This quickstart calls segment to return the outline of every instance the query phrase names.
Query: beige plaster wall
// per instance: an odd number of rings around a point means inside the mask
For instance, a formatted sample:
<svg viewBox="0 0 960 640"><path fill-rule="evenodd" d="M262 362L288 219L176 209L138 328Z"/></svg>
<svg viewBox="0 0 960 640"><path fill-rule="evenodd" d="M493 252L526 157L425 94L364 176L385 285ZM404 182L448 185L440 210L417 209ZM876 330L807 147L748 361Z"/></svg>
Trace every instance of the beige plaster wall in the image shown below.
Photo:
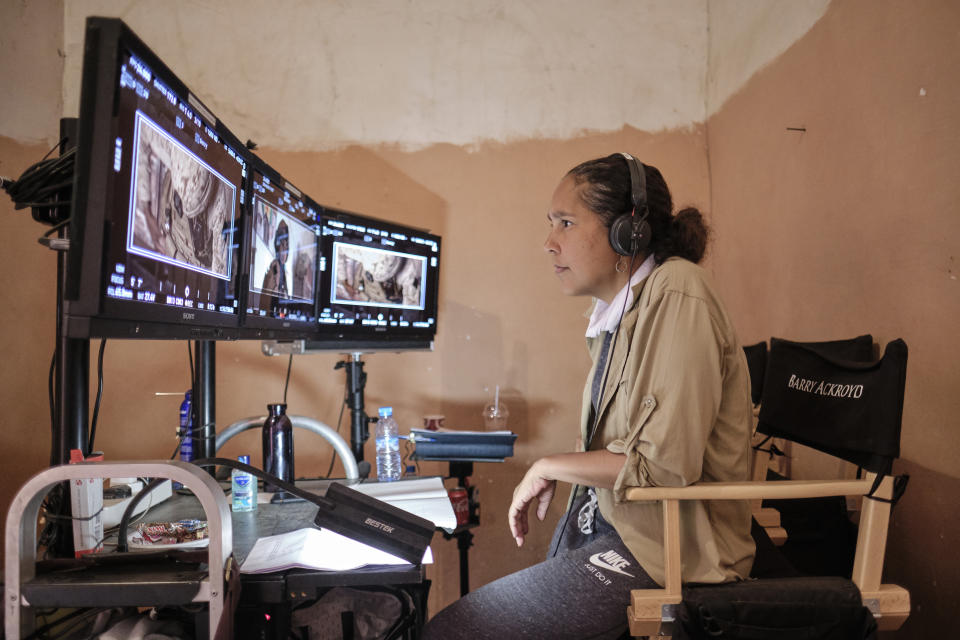
<svg viewBox="0 0 960 640"><path fill-rule="evenodd" d="M59 80L63 73L63 0L8 0L0 4L0 85L4 88L0 100L0 136L6 136L24 142L56 141L59 119L62 115L62 104Z"/></svg>
<svg viewBox="0 0 960 640"><path fill-rule="evenodd" d="M706 4L708 35L708 68L706 82L706 115L712 115L758 71L771 61L775 60L820 19L830 4L830 0L764 0L760 2L745 2L741 0L709 0Z"/></svg>
<svg viewBox="0 0 960 640"><path fill-rule="evenodd" d="M870 332L882 344L903 337L910 349L903 420L901 469L913 476L903 501L894 509L886 579L910 588L915 612L896 638L935 638L954 626L950 604L960 593L956 526L960 396L958 320L960 314L958 182L960 137L955 126L960 96L955 80L960 63L958 4L932 0L909 3L850 0L832 3L825 15L803 38L741 88L707 123L717 250L713 258L716 274L745 343L777 336L803 340L842 338Z"/></svg>
<svg viewBox="0 0 960 640"><path fill-rule="evenodd" d="M471 144L489 139L502 142L544 137L560 139L586 131L611 131L627 125L650 132L684 126L704 120L703 82L706 62L706 0L652 1L594 0L587 11L578 0L448 2L444 0L342 2L181 0L165 2L161 11L153 1L74 0L65 4L65 50L64 103L67 114L77 104L84 18L89 15L120 16L144 38L242 139L252 138L264 146L301 150L332 150L351 144L398 144L410 149L432 144Z"/></svg>

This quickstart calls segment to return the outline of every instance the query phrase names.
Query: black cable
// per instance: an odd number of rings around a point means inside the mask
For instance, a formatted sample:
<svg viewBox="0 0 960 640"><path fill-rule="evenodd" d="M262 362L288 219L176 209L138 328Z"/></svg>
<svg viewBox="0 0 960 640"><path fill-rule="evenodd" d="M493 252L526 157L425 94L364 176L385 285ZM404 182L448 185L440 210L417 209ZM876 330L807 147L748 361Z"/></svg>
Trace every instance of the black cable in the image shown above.
<svg viewBox="0 0 960 640"><path fill-rule="evenodd" d="M42 159L25 170L17 180L0 179L0 185L9 195L14 202L15 209L32 208L34 219L42 223L53 224L61 222L56 212L50 212L55 209L72 205L72 195L63 191L72 188L75 163L75 148L68 149L57 157L48 159L49 155L66 141L65 137L51 148Z"/></svg>
<svg viewBox="0 0 960 640"><path fill-rule="evenodd" d="M288 365L285 382L283 396L283 404L287 404L287 393L288 389L293 358L293 353L291 352L289 356Z"/></svg>
<svg viewBox="0 0 960 640"><path fill-rule="evenodd" d="M60 222L53 226L44 233L42 237L48 237L62 228L69 224L72 218L68 218Z"/></svg>
<svg viewBox="0 0 960 640"><path fill-rule="evenodd" d="M623 304L621 310L616 329L614 331L612 344L608 352L607 360L603 379L601 385L601 392L598 398L598 409L602 401L607 389L606 385L609 373L611 361L610 355L614 353L619 334L619 327L625 314L626 307L628 296L624 296ZM589 451L590 446L599 422L599 411L595 411L594 421L588 434L587 440L584 444L584 451ZM629 267L627 271L628 275L627 287L629 286L630 280L633 274L633 265L636 257L636 253L632 254ZM625 356L617 384L622 378L624 372L627 359L629 355L632 344L632 342L628 344L628 350Z"/></svg>
<svg viewBox="0 0 960 640"><path fill-rule="evenodd" d="M196 378L195 373L193 357L193 353L191 348L192 342L188 341L187 343L189 364L190 366L190 373L191 391L195 385Z"/></svg>
<svg viewBox="0 0 960 640"><path fill-rule="evenodd" d="M192 463L200 467L224 466L251 474L266 483L274 485L282 490L316 505L328 509L333 509L335 505L332 500L297 487L293 482L288 482L278 477L268 473L256 467L234 460L216 457L197 459Z"/></svg>
<svg viewBox="0 0 960 640"><path fill-rule="evenodd" d="M41 160L41 162L47 160L51 153L59 147L69 139L67 137L63 137L52 147L48 151Z"/></svg>
<svg viewBox="0 0 960 640"><path fill-rule="evenodd" d="M50 549L56 544L60 529L56 523L58 514L63 511L64 503L64 487L63 483L58 483L49 491L43 501L42 510L46 521L38 537L38 545Z"/></svg>
<svg viewBox="0 0 960 640"><path fill-rule="evenodd" d="M56 420L55 413L54 385L57 357L56 359L57 352L54 350L51 360L50 368L48 376L48 395L50 414L51 434L54 434L56 429L55 420Z"/></svg>
<svg viewBox="0 0 960 640"><path fill-rule="evenodd" d="M146 478L138 477L137 479L145 485L131 500L127 505L122 515L121 520L117 527L117 551L123 552L128 551L127 537L126 532L129 527L130 520L137 505L156 488L163 484L168 478L155 478L151 480ZM150 509L154 506L152 502L137 518L138 520L146 516Z"/></svg>
<svg viewBox="0 0 960 640"><path fill-rule="evenodd" d="M212 422L200 426L191 428L187 430L178 429L177 433L178 439L178 443L174 450L173 454L171 455L170 460L174 460L180 451L184 439L188 436L193 437L202 432L205 428L215 424Z"/></svg>
<svg viewBox="0 0 960 640"><path fill-rule="evenodd" d="M629 357L632 347L632 341L629 341L627 347L627 351L624 358L617 384L623 379L626 363ZM630 286L630 279L633 274L633 267L636 257L636 253L632 254L627 274L629 274L627 286ZM627 302L627 298L625 295L617 327L619 328L621 322L624 316ZM619 330L618 330L614 337L613 346L615 348Z"/></svg>
<svg viewBox="0 0 960 640"><path fill-rule="evenodd" d="M197 374L195 370L192 347L194 343L188 340L187 344L189 365L190 365L190 384L191 396L189 424L195 424L199 423L199 410L196 391L197 387ZM182 445L184 436L181 434L174 456L179 452Z"/></svg>
<svg viewBox="0 0 960 640"><path fill-rule="evenodd" d="M86 455L89 457L94 450L94 442L96 434L97 425L103 390L103 360L105 347L107 339L101 339L98 356L98 388L93 411Z"/></svg>
<svg viewBox="0 0 960 640"><path fill-rule="evenodd" d="M344 409L347 404L347 398L345 393L338 417L336 433L339 435L341 429L341 425ZM335 448L331 455L331 460L325 478L329 478L332 472L337 453Z"/></svg>
<svg viewBox="0 0 960 640"><path fill-rule="evenodd" d="M55 200L51 201L40 202L24 201L15 201L15 209L30 208L50 208L67 205L71 205L73 201L71 200Z"/></svg>
<svg viewBox="0 0 960 640"><path fill-rule="evenodd" d="M154 478L131 499L124 511L119 524L117 544L117 552L124 552L128 551L127 537L126 533L131 516L135 508L142 500L147 495L168 479L164 478Z"/></svg>
<svg viewBox="0 0 960 640"><path fill-rule="evenodd" d="M614 352L619 334L619 328L625 313L628 296L625 295L617 325L614 331L612 343L607 353L606 364L597 406L594 410L594 419L588 434L587 440L584 444L584 452L588 452L599 423L599 409L606 391L606 385L611 363L611 356ZM557 543L556 549L558 552L569 520L568 514L564 514L564 523L561 529ZM637 253L633 252L629 263L627 284L629 288L633 272L633 266ZM621 368L617 385L622 378L632 345L632 340L628 345L622 368ZM574 485L570 495L575 497L581 487L579 483Z"/></svg>

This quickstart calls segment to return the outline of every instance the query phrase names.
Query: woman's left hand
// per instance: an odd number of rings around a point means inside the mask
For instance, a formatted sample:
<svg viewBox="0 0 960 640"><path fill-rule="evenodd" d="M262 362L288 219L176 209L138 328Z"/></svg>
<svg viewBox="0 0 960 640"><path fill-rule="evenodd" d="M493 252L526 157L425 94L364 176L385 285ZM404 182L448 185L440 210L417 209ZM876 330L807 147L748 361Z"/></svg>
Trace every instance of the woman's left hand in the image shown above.
<svg viewBox="0 0 960 640"><path fill-rule="evenodd" d="M523 545L525 535L529 532L528 517L528 508L534 500L538 501L536 512L538 519L542 521L545 517L556 490L556 480L544 478L538 461L532 465L519 485L515 488L512 502L509 509L508 516L509 527L519 547Z"/></svg>

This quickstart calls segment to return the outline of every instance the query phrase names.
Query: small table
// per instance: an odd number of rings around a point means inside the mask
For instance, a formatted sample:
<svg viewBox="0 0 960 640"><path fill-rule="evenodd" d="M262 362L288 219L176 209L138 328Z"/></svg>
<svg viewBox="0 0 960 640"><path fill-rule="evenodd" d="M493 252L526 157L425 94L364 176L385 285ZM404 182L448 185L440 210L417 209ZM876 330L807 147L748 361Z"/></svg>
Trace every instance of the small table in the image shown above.
<svg viewBox="0 0 960 640"><path fill-rule="evenodd" d="M406 564L370 566L348 571L331 571L299 569L263 574L241 574L241 594L234 627L236 638L271 638L286 639L288 635L292 607L318 598L333 587L396 588L405 591L414 603L413 610L403 612L408 628L402 638L417 638L426 618L427 598L430 584L423 565ZM233 537L233 554L238 566L242 564L258 538L282 534L312 526L319 507L307 501L288 501L276 504L260 503L255 511L232 513ZM205 517L199 503L190 496L177 495L151 510L148 519L160 521ZM324 487L328 482L311 480L309 488Z"/></svg>
<svg viewBox="0 0 960 640"><path fill-rule="evenodd" d="M207 577L205 549L186 560L173 557L147 562L149 556L173 556L176 552L132 552L128 554L103 554L98 558L88 557L81 561L67 560L57 561L49 572L40 574L22 588L33 606L188 606L203 589ZM289 638L291 610L297 605L315 599L333 587L354 587L385 590L403 590L413 604L408 608L406 598L400 598L402 605L401 618L390 637L417 638L426 619L427 597L430 585L423 565L370 566L348 571L327 571L296 569L267 574L241 574L241 593L234 619L234 638ZM256 511L230 514L234 568L242 563L258 538L285 533L313 525L318 507L307 501L259 504ZM147 515L148 521L173 521L192 518L207 519L207 515L195 495L176 495L152 508ZM194 618L200 624L205 612Z"/></svg>

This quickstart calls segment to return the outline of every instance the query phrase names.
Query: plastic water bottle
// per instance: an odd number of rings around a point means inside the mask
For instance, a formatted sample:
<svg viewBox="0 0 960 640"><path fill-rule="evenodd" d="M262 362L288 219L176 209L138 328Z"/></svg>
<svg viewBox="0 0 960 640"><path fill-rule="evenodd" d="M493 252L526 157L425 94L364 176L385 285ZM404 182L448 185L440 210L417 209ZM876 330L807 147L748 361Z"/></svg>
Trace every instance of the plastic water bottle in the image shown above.
<svg viewBox="0 0 960 640"><path fill-rule="evenodd" d="M401 457L399 451L399 430L398 425L392 415L392 407L380 407L379 412L379 419L376 426L375 436L377 473L378 481L383 482L394 481L400 479L402 471L401 466Z"/></svg>
<svg viewBox="0 0 960 640"><path fill-rule="evenodd" d="M194 458L192 431L193 426L192 415L192 394L191 390L187 390L183 401L180 406L179 421L179 430L177 434L180 439L180 445L179 450L180 456L180 460L186 462L191 462ZM183 488L182 483L174 482L172 487L175 489Z"/></svg>
<svg viewBox="0 0 960 640"><path fill-rule="evenodd" d="M232 509L235 512L247 512L255 510L257 506L257 484L256 477L249 473L234 468L231 473ZM242 455L238 457L238 461L245 464L249 464L249 455Z"/></svg>

